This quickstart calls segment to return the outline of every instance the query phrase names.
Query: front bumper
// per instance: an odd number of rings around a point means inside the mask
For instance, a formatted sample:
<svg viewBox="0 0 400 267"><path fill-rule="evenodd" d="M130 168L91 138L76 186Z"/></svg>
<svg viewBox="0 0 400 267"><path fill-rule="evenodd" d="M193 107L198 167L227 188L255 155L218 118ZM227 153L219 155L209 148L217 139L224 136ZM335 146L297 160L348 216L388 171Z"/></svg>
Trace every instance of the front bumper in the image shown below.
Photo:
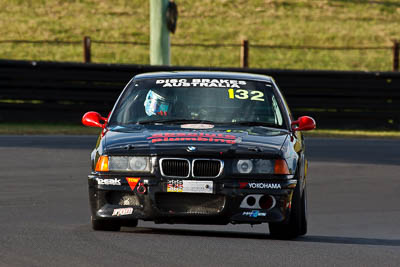
<svg viewBox="0 0 400 267"><path fill-rule="evenodd" d="M154 177L133 177L92 174L88 178L90 204L93 217L98 220L104 219L108 220L125 221L140 219L157 223L217 224L240 223L256 224L266 222L286 222L290 211L292 194L297 183L295 179L256 179L205 179L162 179ZM266 197L269 201L265 202Z"/></svg>

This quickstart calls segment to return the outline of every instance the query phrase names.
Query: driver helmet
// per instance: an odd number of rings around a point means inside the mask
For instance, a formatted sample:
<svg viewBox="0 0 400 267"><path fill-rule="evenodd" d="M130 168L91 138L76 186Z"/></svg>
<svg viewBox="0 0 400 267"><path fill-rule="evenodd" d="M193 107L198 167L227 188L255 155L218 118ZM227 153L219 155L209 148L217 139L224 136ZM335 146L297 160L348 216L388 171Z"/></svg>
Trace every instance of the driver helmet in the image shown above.
<svg viewBox="0 0 400 267"><path fill-rule="evenodd" d="M170 105L170 102L163 96L156 92L152 90L149 90L146 96L146 98L144 102L145 111L148 116L157 115L167 115L167 112Z"/></svg>

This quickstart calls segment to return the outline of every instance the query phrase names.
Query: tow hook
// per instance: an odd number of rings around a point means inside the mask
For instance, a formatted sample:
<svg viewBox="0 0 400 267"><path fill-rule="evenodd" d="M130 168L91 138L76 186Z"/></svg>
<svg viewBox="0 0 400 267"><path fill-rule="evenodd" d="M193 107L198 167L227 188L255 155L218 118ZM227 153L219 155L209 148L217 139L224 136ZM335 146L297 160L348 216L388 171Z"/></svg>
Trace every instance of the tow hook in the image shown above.
<svg viewBox="0 0 400 267"><path fill-rule="evenodd" d="M145 183L140 183L137 189L137 192L140 194L145 194L147 191L147 189L145 185L143 184Z"/></svg>

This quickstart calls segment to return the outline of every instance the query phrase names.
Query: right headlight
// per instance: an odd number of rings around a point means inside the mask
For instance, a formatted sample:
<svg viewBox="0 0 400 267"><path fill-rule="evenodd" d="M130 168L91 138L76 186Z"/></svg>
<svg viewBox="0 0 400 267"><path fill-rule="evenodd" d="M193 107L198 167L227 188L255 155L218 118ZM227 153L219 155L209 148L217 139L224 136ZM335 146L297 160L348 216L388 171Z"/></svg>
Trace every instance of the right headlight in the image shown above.
<svg viewBox="0 0 400 267"><path fill-rule="evenodd" d="M257 174L290 174L288 167L284 159L275 159L271 160L259 159L240 159L234 161L233 168L234 173L244 174L248 174L252 173Z"/></svg>
<svg viewBox="0 0 400 267"><path fill-rule="evenodd" d="M127 156L101 156L98 161L96 165L96 171L106 171L129 172L133 172L150 173L152 170L152 162L150 157L136 156L129 157Z"/></svg>
<svg viewBox="0 0 400 267"><path fill-rule="evenodd" d="M241 159L243 160L238 160L236 164L237 171L240 173L251 173L253 169L253 164L251 160L245 159Z"/></svg>

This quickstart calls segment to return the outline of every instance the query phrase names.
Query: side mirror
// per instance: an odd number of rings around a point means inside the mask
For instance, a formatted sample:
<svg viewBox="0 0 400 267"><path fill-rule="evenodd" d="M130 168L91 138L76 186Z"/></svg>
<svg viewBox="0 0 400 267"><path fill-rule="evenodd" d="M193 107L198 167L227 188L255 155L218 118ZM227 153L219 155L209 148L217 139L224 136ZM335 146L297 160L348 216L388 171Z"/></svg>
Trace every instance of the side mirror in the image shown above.
<svg viewBox="0 0 400 267"><path fill-rule="evenodd" d="M316 123L314 119L308 116L304 116L300 117L295 121L292 122L291 125L293 131L305 131L312 130L316 128ZM298 127L295 126L298 125Z"/></svg>
<svg viewBox="0 0 400 267"><path fill-rule="evenodd" d="M82 124L86 126L93 127L97 127L104 128L107 121L107 119L103 117L98 113L93 111L91 111L86 113L85 113L82 118ZM104 123L99 122L102 120Z"/></svg>

